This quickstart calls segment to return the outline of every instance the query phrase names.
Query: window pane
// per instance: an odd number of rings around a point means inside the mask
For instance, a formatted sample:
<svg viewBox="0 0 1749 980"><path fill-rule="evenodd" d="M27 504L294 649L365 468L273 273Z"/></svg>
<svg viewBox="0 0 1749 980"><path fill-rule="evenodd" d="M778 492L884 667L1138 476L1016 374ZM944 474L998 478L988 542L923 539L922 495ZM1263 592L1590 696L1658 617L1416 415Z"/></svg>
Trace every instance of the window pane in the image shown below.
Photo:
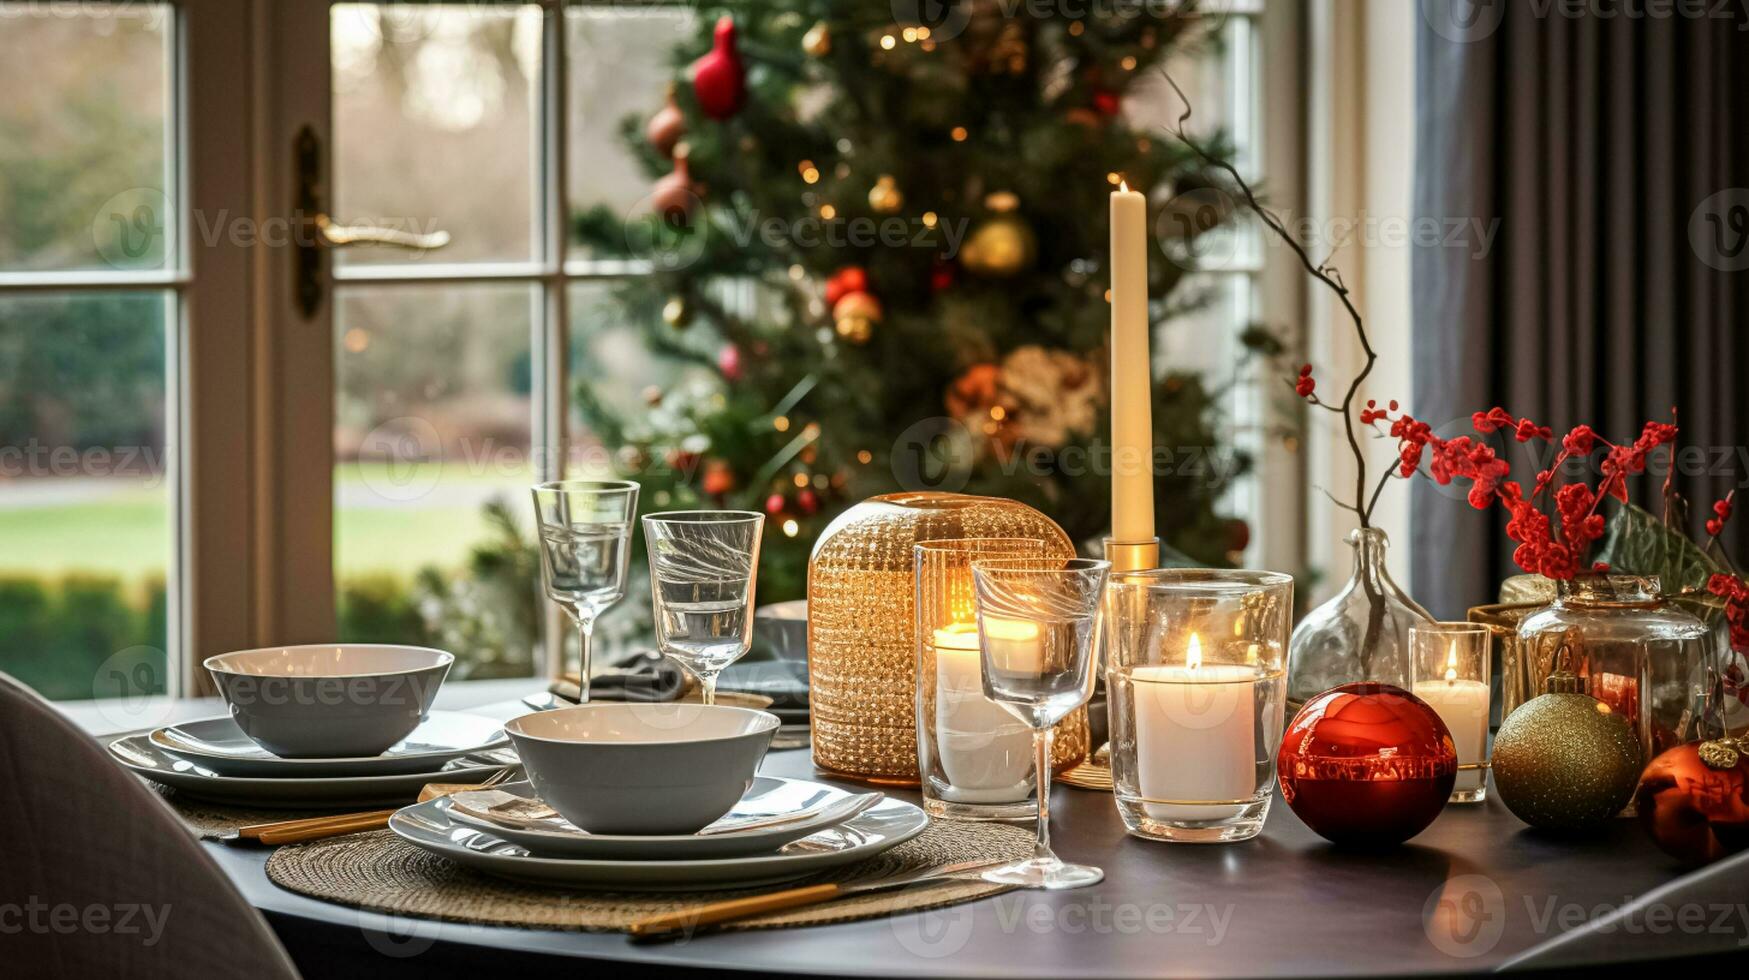
<svg viewBox="0 0 1749 980"><path fill-rule="evenodd" d="M163 268L166 258L167 125L170 10L168 4L83 2L76 4L0 2L0 245L0 271Z"/></svg>
<svg viewBox="0 0 1749 980"><path fill-rule="evenodd" d="M663 104L666 90L674 75L670 60L674 46L692 33L693 12L682 7L634 6L572 9L567 12L567 42L571 73L568 90L570 157L568 178L571 208L577 213L601 205L623 215L650 193L650 183L625 142L620 125L629 116L638 120L637 133L643 133L643 123ZM574 242L571 252L575 258L588 258L587 248Z"/></svg>
<svg viewBox="0 0 1749 980"><path fill-rule="evenodd" d="M537 295L524 284L341 288L336 304L335 557L342 640L430 644L456 653L455 678L530 674L538 638L534 554L528 529L532 406L530 340Z"/></svg>
<svg viewBox="0 0 1749 980"><path fill-rule="evenodd" d="M354 248L336 252L339 263L356 265L407 262L526 261L538 255L535 184L538 174L539 75L541 52L541 12L534 4L336 4L331 21L334 115L334 207L337 219L349 223L375 223L414 232L449 231L452 244L421 259L417 253L385 248Z"/></svg>
<svg viewBox="0 0 1749 980"><path fill-rule="evenodd" d="M166 295L158 292L0 296L0 638L0 667L48 697L58 699L133 696L165 690L172 519L170 478L167 458Z"/></svg>

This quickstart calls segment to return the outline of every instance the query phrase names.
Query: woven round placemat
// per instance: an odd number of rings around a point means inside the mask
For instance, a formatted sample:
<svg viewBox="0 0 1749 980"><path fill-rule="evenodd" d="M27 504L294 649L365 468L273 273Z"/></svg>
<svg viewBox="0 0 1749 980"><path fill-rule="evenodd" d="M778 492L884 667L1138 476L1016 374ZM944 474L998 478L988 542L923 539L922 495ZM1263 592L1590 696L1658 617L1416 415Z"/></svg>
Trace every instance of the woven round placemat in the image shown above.
<svg viewBox="0 0 1749 980"><path fill-rule="evenodd" d="M188 829L201 839L216 839L233 833L240 827L254 824L308 817L318 815L324 811L281 809L246 808L199 800L178 791L174 788L147 781L147 785L159 794Z"/></svg>
<svg viewBox="0 0 1749 980"><path fill-rule="evenodd" d="M747 890L688 893L608 893L548 889L504 881L467 869L408 844L387 830L280 847L265 866L269 879L281 887L303 895L376 912L481 924L615 932L642 918L716 900L777 890L791 884L764 886ZM921 836L872 858L810 879L806 883L838 880L891 870L908 870L967 860L1020 859L1032 853L1033 833L1012 825L936 820ZM1012 887L978 880L956 881L849 897L832 902L765 915L724 926L736 930L844 922L951 905L1006 892Z"/></svg>

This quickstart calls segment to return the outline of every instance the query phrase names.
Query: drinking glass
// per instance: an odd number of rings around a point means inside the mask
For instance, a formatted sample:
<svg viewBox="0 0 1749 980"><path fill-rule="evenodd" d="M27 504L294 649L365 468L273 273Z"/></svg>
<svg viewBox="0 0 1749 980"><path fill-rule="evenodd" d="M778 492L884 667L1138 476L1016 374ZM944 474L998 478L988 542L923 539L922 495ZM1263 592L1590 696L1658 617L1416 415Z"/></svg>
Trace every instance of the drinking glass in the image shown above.
<svg viewBox="0 0 1749 980"><path fill-rule="evenodd" d="M683 666L701 682L703 703L713 705L717 675L750 649L757 569L765 516L747 511L681 511L646 515L643 521L652 582L654 622L660 650Z"/></svg>
<svg viewBox="0 0 1749 980"><path fill-rule="evenodd" d="M531 488L537 515L537 530L541 545L543 579L547 595L564 610L578 626L580 655L579 702L589 702L592 630L596 619L624 596L629 561L631 525L637 508L639 485L628 481L571 480L542 483ZM552 662L563 666L562 651Z"/></svg>
<svg viewBox="0 0 1749 980"><path fill-rule="evenodd" d="M1102 596L1111 563L1102 560L1049 558L999 558L974 561L973 570L984 694L1032 728L1038 807L1038 837L1033 857L984 873L985 880L1036 888L1063 889L1095 884L1104 878L1100 868L1063 863L1051 850L1049 840L1049 798L1052 725L1090 698L1096 680L1092 662L1100 643Z"/></svg>

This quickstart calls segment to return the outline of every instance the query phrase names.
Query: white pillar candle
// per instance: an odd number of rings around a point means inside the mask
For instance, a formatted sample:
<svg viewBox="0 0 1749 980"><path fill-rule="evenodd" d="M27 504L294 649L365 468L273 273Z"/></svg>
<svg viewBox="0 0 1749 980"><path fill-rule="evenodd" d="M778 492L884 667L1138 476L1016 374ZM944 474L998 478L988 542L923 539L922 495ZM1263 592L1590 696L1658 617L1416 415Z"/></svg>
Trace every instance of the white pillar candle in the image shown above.
<svg viewBox="0 0 1749 980"><path fill-rule="evenodd" d="M1457 656L1455 639L1451 645L1444 677L1436 680L1420 680L1413 685L1413 693L1433 707L1450 732L1455 743L1459 766L1481 763L1485 759L1489 709L1489 685L1484 681L1457 678ZM1453 790L1454 794L1472 794L1483 786L1483 769L1459 769Z"/></svg>
<svg viewBox="0 0 1749 980"><path fill-rule="evenodd" d="M1031 791L1032 739L1030 730L1011 712L983 695L981 656L977 626L960 622L934 631L933 646L936 664L935 736L942 770L953 788L941 790L944 799L975 804L1025 801ZM1037 649L1035 628L1033 648Z"/></svg>
<svg viewBox="0 0 1749 980"><path fill-rule="evenodd" d="M1138 791L1148 800L1183 801L1191 804L1250 800L1257 791L1255 684L1259 675L1255 668L1237 664L1202 664L1199 637L1191 635L1183 666L1153 665L1134 668L1130 674L1135 708ZM1233 805L1166 805L1144 804L1144 811L1156 819L1219 819L1233 815Z"/></svg>
<svg viewBox="0 0 1749 980"><path fill-rule="evenodd" d="M1154 518L1154 485L1152 469L1151 380L1148 304L1148 226L1145 194L1129 190L1126 183L1110 196L1111 329L1112 539L1127 543L1150 541L1156 536Z"/></svg>

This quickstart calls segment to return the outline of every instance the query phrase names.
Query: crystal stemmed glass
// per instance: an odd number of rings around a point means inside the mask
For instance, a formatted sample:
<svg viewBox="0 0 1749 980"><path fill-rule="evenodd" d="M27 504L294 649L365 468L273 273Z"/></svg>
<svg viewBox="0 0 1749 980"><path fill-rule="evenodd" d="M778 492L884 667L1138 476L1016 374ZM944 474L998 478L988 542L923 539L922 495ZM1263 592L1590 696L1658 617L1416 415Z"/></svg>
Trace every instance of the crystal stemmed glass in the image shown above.
<svg viewBox="0 0 1749 980"><path fill-rule="evenodd" d="M1052 726L1091 697L1095 682L1093 663L1102 627L1103 593L1111 563L1102 560L1047 558L998 558L972 562L980 642L984 693L1033 729L1038 809L1038 837L1033 856L983 874L986 880L1035 888L1062 889L1091 885L1104 879L1101 868L1063 863L1052 851L1049 842L1049 803Z"/></svg>
<svg viewBox="0 0 1749 980"><path fill-rule="evenodd" d="M592 631L595 620L624 596L629 560L631 527L637 508L639 485L628 481L571 480L538 484L532 487L541 549L543 578L546 592L578 625L580 657L579 702L589 702Z"/></svg>
<svg viewBox="0 0 1749 980"><path fill-rule="evenodd" d="M764 515L745 511L680 511L646 515L643 521L651 578L656 634L661 651L682 665L700 681L703 703L713 705L717 675L749 651L751 643L755 589Z"/></svg>

